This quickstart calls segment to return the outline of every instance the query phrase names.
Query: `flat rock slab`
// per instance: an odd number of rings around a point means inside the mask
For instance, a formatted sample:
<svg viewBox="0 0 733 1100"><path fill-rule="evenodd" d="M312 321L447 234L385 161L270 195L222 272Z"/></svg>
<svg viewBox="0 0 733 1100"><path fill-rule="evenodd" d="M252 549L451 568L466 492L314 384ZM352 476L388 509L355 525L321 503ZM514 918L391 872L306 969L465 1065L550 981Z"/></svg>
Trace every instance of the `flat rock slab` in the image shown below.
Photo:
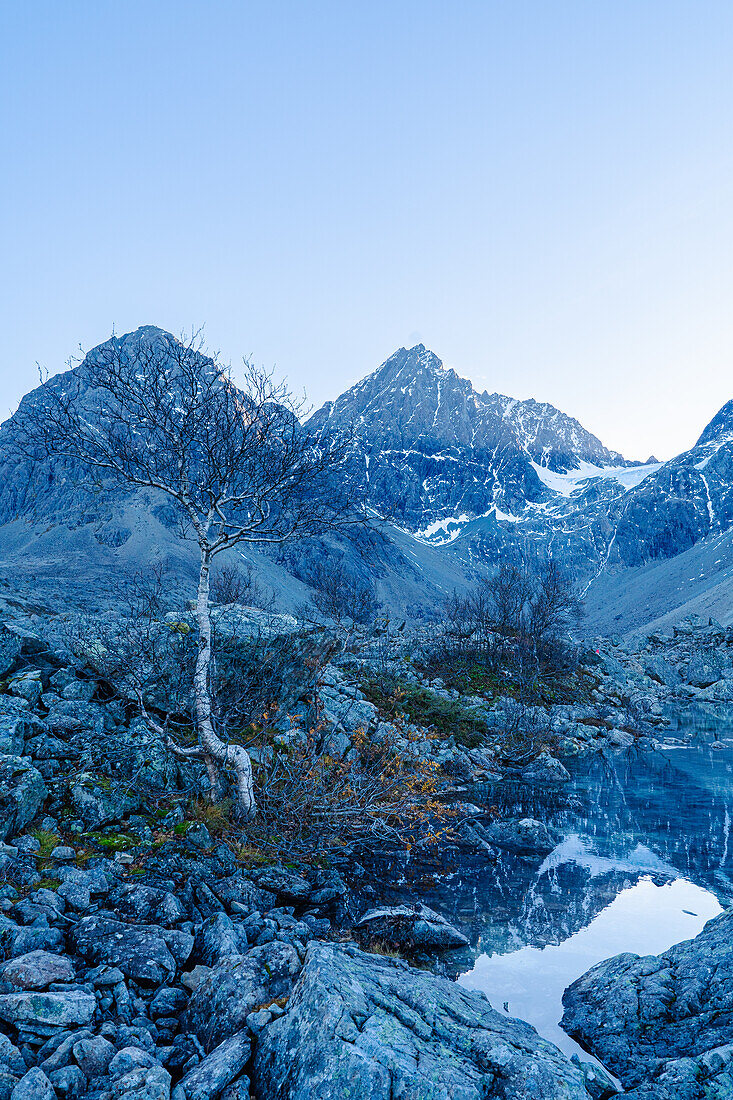
<svg viewBox="0 0 733 1100"><path fill-rule="evenodd" d="M93 1017L96 1005L95 997L91 994L79 991L38 993L34 992L0 995L0 1018L20 1028L27 1026L33 1029L33 1025L68 1027L89 1024Z"/></svg>
<svg viewBox="0 0 733 1100"><path fill-rule="evenodd" d="M43 950L35 950L16 958L0 966L0 978L24 990L41 990L56 982L73 982L75 977L74 965L67 956L56 955Z"/></svg>
<svg viewBox="0 0 733 1100"><path fill-rule="evenodd" d="M306 963L288 1003L287 1012L260 1033L254 1064L253 1084L255 1095L277 1100L445 1100L589 1100L581 1071L526 1023L499 1015L480 992L467 990L446 979L413 969L401 961L362 952L352 945L314 943L309 946Z"/></svg>
<svg viewBox="0 0 733 1100"><path fill-rule="evenodd" d="M568 987L563 997L563 1029L595 1055L629 1088L662 1073L666 1063L682 1059L693 1059L731 1043L733 1030L733 908L708 922L697 938L676 945L659 956L618 955L593 967ZM689 1072L680 1066L674 1072Z"/></svg>

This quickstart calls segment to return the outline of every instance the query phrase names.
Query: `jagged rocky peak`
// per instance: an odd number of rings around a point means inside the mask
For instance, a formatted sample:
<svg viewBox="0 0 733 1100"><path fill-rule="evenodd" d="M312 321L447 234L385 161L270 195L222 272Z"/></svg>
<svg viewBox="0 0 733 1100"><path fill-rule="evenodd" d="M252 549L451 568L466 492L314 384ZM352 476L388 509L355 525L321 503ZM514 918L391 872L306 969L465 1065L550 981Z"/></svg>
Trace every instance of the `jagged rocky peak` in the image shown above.
<svg viewBox="0 0 733 1100"><path fill-rule="evenodd" d="M608 449L578 422L548 403L514 399L499 393L477 392L470 382L445 366L435 353L420 344L409 349L401 348L372 373L314 414L312 422L318 426L330 421L340 425L353 424L368 450L416 448L429 455L453 447L469 450L475 457L499 447L522 452L535 464L560 473L579 469L582 463L604 466L627 466L623 456Z"/></svg>
<svg viewBox="0 0 733 1100"><path fill-rule="evenodd" d="M700 446L721 441L726 437L733 437L733 399L725 404L705 428L697 442L697 446Z"/></svg>
<svg viewBox="0 0 733 1100"><path fill-rule="evenodd" d="M90 350L83 360L64 372L54 375L23 397L17 412L0 426L0 525L21 515L36 518L63 519L78 525L111 515L128 493L116 485L114 494L100 493L84 466L73 460L59 457L43 458L33 462L17 453L12 442L14 425L18 419L42 409L50 392L73 392L75 401L87 420L92 422L104 415L102 401L89 376L90 368L113 351L124 370L164 372L171 391L176 393L176 378L185 344L170 333L156 326L148 325L119 336L113 336ZM212 366L212 360L192 347L189 354L202 364Z"/></svg>

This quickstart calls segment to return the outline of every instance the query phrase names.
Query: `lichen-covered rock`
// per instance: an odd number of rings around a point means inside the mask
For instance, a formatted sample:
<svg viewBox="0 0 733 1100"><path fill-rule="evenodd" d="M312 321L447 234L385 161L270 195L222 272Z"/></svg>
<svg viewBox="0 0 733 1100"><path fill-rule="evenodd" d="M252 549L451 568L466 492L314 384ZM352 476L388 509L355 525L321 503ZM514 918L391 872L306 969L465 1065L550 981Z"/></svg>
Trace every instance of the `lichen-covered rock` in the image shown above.
<svg viewBox="0 0 733 1100"><path fill-rule="evenodd" d="M0 755L0 842L16 834L32 821L40 809L47 794L42 775L31 763L29 759L16 756Z"/></svg>
<svg viewBox="0 0 733 1100"><path fill-rule="evenodd" d="M32 1067L21 1079L10 1094L10 1100L56 1100L56 1094L50 1081L39 1067Z"/></svg>
<svg viewBox="0 0 733 1100"><path fill-rule="evenodd" d="M697 938L675 945L661 955L641 957L627 952L600 963L576 980L564 993L562 1027L604 1063L628 1088L663 1072L666 1063L681 1059L693 1059L730 1043L733 1032L733 908L708 922Z"/></svg>
<svg viewBox="0 0 733 1100"><path fill-rule="evenodd" d="M101 916L94 915L80 919L71 933L75 951L89 963L116 966L127 976L144 985L161 985L174 975L189 958L193 949L194 939L189 933L173 929L166 929L155 926L132 926Z"/></svg>
<svg viewBox="0 0 733 1100"><path fill-rule="evenodd" d="M60 992L26 992L0 995L0 1018L19 1028L25 1027L33 1030L35 1025L67 1028L73 1026L87 1024L92 1020L96 1005L94 996L83 991L71 990Z"/></svg>
<svg viewBox="0 0 733 1100"><path fill-rule="evenodd" d="M528 1024L498 1014L481 993L465 990L451 981L416 970L399 961L365 953L352 946L319 943L310 945L306 963L283 1016L266 1027L258 1039L253 1076L254 1094L276 1100L389 1100L398 1096L413 1100L589 1100L581 1072Z"/></svg>
<svg viewBox="0 0 733 1100"><path fill-rule="evenodd" d="M242 1072L250 1057L251 1041L249 1033L243 1030L236 1033L218 1046L201 1062L185 1076L180 1085L186 1100L209 1100L213 1097L218 1097L225 1088Z"/></svg>
<svg viewBox="0 0 733 1100"><path fill-rule="evenodd" d="M664 1063L659 1073L623 1095L633 1100L730 1100L733 1096L733 1046L728 1045L709 1052L696 1058L686 1058Z"/></svg>
<svg viewBox="0 0 733 1100"><path fill-rule="evenodd" d="M0 978L23 990L44 990L53 982L74 982L75 971L71 960L66 956L61 956L41 950L37 950L18 957L0 966Z"/></svg>
<svg viewBox="0 0 733 1100"><path fill-rule="evenodd" d="M277 941L255 947L246 954L228 957L225 964L210 971L198 984L191 998L188 1013L190 1026L207 1051L211 1051L220 1043L245 1027L246 1019L253 1009L290 993L295 978L301 967L299 956L293 946Z"/></svg>

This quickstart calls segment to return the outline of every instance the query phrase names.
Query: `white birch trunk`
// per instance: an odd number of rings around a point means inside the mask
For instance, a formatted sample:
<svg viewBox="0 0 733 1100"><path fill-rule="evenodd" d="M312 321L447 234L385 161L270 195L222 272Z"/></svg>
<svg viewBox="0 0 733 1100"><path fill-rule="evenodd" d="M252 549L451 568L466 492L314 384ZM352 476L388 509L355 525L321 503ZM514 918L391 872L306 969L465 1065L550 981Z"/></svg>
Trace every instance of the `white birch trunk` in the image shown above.
<svg viewBox="0 0 733 1100"><path fill-rule="evenodd" d="M242 746L227 744L218 737L213 725L210 683L210 671L212 655L212 631L209 601L210 575L210 556L208 551L202 548L202 552L196 609L198 632L198 650L194 678L194 693L197 731L211 785L211 798L215 799L221 796L221 767L231 767L234 774L235 809L238 817L248 821L256 815L251 761L248 753Z"/></svg>

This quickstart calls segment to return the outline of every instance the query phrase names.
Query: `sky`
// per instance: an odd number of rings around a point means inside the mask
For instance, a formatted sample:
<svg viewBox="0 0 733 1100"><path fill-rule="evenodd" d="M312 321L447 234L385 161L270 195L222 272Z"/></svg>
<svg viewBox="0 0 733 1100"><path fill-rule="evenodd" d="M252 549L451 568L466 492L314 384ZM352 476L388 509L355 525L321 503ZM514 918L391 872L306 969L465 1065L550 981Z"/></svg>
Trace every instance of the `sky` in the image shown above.
<svg viewBox="0 0 733 1100"><path fill-rule="evenodd" d="M0 5L0 408L3 417L37 381L37 363L54 374L78 351L147 323L178 333L205 325L206 343L236 367L245 354L284 377L316 407L374 369L398 347L423 342L480 389L550 401L630 458L669 457L690 446L733 389L733 4L726 2L658 0L215 0L32 0Z"/></svg>

